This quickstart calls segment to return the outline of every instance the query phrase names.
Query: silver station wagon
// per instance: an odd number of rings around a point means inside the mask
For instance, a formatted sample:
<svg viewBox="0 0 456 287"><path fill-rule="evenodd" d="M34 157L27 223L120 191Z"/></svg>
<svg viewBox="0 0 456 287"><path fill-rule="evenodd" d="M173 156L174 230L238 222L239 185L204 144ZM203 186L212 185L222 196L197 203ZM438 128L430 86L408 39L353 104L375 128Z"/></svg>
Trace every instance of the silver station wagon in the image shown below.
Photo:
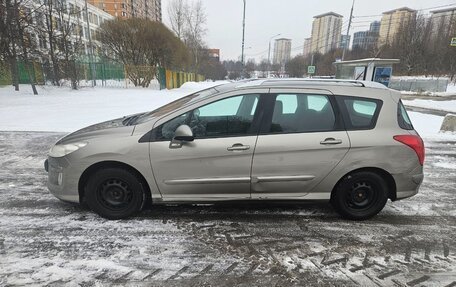
<svg viewBox="0 0 456 287"><path fill-rule="evenodd" d="M119 219L133 216L150 204L203 203L226 201L283 201L318 200L329 201L341 217L358 220L370 218L381 211L389 198L393 201L415 195L423 179L424 144L414 129L397 92L373 82L328 80L270 79L226 84L213 87L182 98L148 113L138 114L90 126L61 138L51 149L45 167L48 172L48 186L52 194L63 201L85 203L95 212L108 219Z"/></svg>

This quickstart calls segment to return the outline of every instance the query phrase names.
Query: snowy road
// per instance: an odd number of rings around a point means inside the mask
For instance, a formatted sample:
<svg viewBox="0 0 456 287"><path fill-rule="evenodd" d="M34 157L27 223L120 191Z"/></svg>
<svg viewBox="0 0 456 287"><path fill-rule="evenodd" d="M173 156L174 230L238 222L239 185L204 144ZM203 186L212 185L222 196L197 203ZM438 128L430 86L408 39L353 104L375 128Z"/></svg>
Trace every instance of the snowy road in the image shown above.
<svg viewBox="0 0 456 287"><path fill-rule="evenodd" d="M18 285L47 286L92 286L98 284L125 286L302 286L306 285L417 286L456 286L456 140L427 141L426 177L420 193L411 199L388 204L380 215L369 221L353 222L339 219L327 204L311 205L263 205L179 206L157 207L132 220L120 221L106 221L79 207L62 203L49 194L45 186L46 174L42 166L49 146L62 134L35 132L0 132L0 271L0 286Z"/></svg>

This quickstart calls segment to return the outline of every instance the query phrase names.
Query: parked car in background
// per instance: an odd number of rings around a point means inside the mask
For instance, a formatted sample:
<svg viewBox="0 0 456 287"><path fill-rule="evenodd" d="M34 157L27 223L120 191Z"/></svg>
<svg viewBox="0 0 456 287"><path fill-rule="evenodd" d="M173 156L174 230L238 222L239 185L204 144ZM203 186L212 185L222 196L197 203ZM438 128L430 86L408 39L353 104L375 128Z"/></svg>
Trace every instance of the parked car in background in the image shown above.
<svg viewBox="0 0 456 287"><path fill-rule="evenodd" d="M87 127L61 139L52 147L45 165L48 172L48 187L55 196L64 201L86 203L93 211L106 218L117 219L135 216L147 204L192 203L231 201L278 201L321 200L330 201L338 213L346 218L358 220L370 218L381 211L389 198L393 201L416 195L423 178L424 146L422 140L414 128L400 99L400 94L378 83L334 80L294 80L271 79L225 84L192 94L148 113L139 114Z"/></svg>

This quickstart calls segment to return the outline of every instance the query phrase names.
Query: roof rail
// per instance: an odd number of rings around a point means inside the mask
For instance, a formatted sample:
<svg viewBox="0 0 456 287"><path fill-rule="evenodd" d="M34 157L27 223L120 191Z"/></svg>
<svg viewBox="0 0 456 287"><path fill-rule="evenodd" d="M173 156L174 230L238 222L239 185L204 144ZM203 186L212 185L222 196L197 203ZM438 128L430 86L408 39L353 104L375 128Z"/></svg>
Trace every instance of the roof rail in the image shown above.
<svg viewBox="0 0 456 287"><path fill-rule="evenodd" d="M281 78L283 79L268 79L263 82L263 83L274 82L278 82L282 81L287 82L294 82L292 81L299 82L324 82L343 83L349 83L361 86L362 87L366 87L365 83L363 81L353 80L333 79L309 79L289 78L285 79Z"/></svg>

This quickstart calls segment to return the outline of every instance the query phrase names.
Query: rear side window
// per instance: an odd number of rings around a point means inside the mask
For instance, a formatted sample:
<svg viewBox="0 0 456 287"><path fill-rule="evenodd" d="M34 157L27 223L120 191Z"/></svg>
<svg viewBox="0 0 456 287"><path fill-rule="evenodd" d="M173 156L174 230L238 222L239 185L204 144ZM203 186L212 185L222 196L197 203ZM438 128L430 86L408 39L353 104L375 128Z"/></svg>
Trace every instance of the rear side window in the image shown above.
<svg viewBox="0 0 456 287"><path fill-rule="evenodd" d="M324 95L290 94L280 94L276 97L271 125L269 133L294 133L331 131L335 129L336 119L334 111L328 97Z"/></svg>
<svg viewBox="0 0 456 287"><path fill-rule="evenodd" d="M403 101L399 101L398 105L397 118L399 126L403 129L408 130L412 130L414 129L410 119L404 106L402 102Z"/></svg>
<svg viewBox="0 0 456 287"><path fill-rule="evenodd" d="M341 96L343 97L337 97L338 102L342 109L345 123L347 130L366 130L374 128L382 105L382 101L374 99L367 98L349 97Z"/></svg>

